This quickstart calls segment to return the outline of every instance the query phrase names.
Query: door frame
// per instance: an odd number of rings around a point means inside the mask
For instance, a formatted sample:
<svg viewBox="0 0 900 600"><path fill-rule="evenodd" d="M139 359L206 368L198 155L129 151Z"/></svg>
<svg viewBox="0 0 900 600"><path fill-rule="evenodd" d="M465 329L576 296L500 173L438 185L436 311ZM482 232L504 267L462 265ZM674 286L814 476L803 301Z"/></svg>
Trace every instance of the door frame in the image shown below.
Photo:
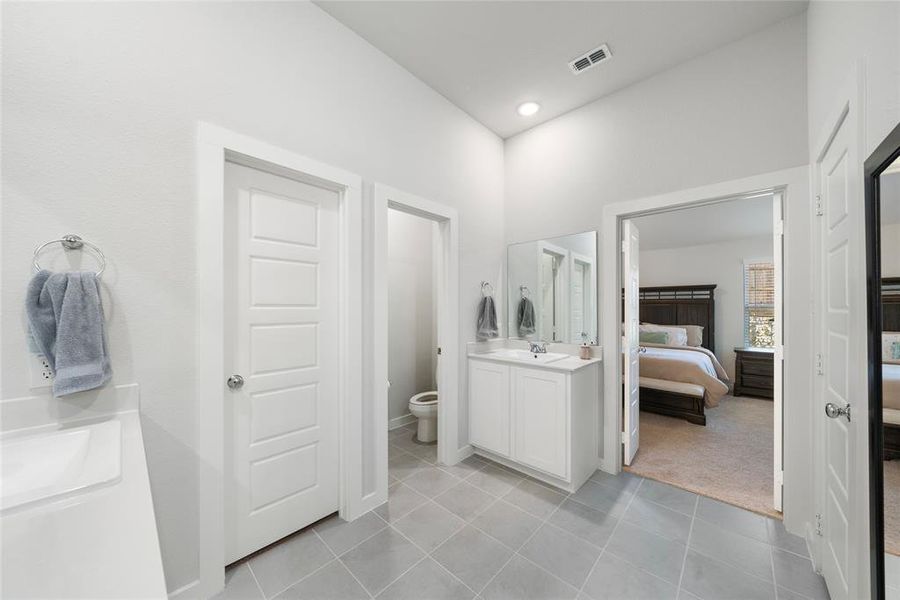
<svg viewBox="0 0 900 600"><path fill-rule="evenodd" d="M859 186L857 199L863 200L863 160L865 144L865 64L861 61L853 64L846 82L835 94L835 103L810 146L811 190L814 214L817 214L816 201L820 179L820 166L840 128L846 124L851 139L848 143L854 154L851 158L851 165L856 170L855 179ZM855 503L856 511L848 516L852 528L858 535L855 546L850 542L850 557L858 563L848 567L848 573L857 575L857 580L848 582L850 598L865 597L871 589L869 466L869 437L867 429L862 435L858 428L855 433L855 464L848 465L855 478L853 486L860 497ZM823 384L821 374L815 374L811 390L814 403L812 413L814 437L813 443L814 515L822 515L822 506L826 499L825 421L820 392ZM820 254L822 229L821 219L816 216L811 228L812 247L811 262L813 274L813 353L825 353L822 344L824 324L822 263ZM863 202L851 205L850 210L860 210L858 226L861 230L860 240L863 247L857 248L859 261L851 267L866 274L865 227ZM849 291L860 295L858 314L851 313L851 331L855 323L861 326L866 323L866 307L865 290L861 288ZM825 543L815 544L811 557L817 570L821 570ZM868 414L868 396L859 394L861 402L853 406L856 415ZM865 351L865 343L858 349Z"/></svg>
<svg viewBox="0 0 900 600"><path fill-rule="evenodd" d="M437 225L438 235L435 245L439 250L437 255L436 298L438 333L437 346L441 348L438 390L440 397L438 404L438 460L445 465L454 465L472 452L470 447L459 449L459 375L460 353L459 324L459 234L458 212L454 208L375 182L374 191L373 242L374 246L372 272L373 298L373 382L382 381L383 385L373 384L375 420L377 427L375 434L376 460L376 487L387 500L388 474L388 359L389 345L388 322L388 210L392 209L427 219Z"/></svg>
<svg viewBox="0 0 900 600"><path fill-rule="evenodd" d="M900 125L897 125L866 160L864 165L867 281L868 329L868 370L870 477L869 493L870 519L870 570L872 599L880 600L886 597L885 580L883 450L882 345L881 337L882 332L881 248L880 243L881 228L880 187L880 174L900 156Z"/></svg>
<svg viewBox="0 0 900 600"><path fill-rule="evenodd" d="M228 161L332 189L340 194L339 222L340 234L339 253L340 275L339 343L341 359L339 369L339 513L345 520L352 520L364 513L362 450L363 409L362 394L362 223L361 178L354 174L205 122L199 122L197 133L196 159L197 171L196 311L198 316L196 358L197 369L195 430L198 459L198 582L188 593L210 598L224 587L224 472L226 368L225 361L225 308L227 292L224 285L225 261L224 240L225 210L224 167Z"/></svg>
<svg viewBox="0 0 900 600"><path fill-rule="evenodd" d="M789 265L797 264L797 273L787 274L784 290L785 340L796 340L784 346L785 370L783 393L794 399L784 414L785 447L798 448L809 447L813 439L810 424L812 403L809 394L812 382L811 329L807 322L811 298L809 284L804 279L804 270L809 258L810 184L808 167L797 167L749 177L633 200L608 204L604 207L601 239L602 281L600 288L600 318L604 365L604 394L600 427L602 432L601 469L613 475L621 471L623 454L621 439L622 408L621 398L623 362L620 327L622 320L621 294L622 284L621 257L622 221L640 216L782 191L785 206L784 245L784 268L787 273ZM813 466L807 452L785 453L784 484L784 522L789 531L811 538L809 524L813 516L811 482L803 483Z"/></svg>

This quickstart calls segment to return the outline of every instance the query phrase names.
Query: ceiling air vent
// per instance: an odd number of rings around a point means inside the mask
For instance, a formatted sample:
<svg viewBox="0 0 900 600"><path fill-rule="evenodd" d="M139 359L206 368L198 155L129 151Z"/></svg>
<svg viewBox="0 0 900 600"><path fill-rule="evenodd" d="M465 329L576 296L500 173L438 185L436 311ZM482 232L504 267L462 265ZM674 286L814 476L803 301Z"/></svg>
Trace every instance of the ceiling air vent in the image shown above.
<svg viewBox="0 0 900 600"><path fill-rule="evenodd" d="M574 74L579 74L584 71L593 67L600 63L609 59L612 55L608 45L604 44L570 61L569 66Z"/></svg>

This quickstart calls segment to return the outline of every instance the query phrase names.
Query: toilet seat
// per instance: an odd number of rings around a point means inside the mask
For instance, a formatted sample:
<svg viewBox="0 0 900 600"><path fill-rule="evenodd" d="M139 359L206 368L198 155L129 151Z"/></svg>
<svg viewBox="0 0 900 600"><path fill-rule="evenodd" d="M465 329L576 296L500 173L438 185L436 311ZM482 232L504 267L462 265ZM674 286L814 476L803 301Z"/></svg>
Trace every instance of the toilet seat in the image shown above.
<svg viewBox="0 0 900 600"><path fill-rule="evenodd" d="M413 396L410 400L410 404L413 404L425 406L430 405L437 404L438 400L438 391L428 391L426 392L420 393ZM426 400L426 398L431 398L433 399Z"/></svg>

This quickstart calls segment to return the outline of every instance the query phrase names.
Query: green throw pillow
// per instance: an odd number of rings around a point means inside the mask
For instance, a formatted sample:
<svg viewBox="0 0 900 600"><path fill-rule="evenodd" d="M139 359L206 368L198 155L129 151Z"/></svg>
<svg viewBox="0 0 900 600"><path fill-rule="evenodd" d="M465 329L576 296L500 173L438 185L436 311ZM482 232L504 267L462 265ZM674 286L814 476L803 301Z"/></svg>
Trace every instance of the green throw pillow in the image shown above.
<svg viewBox="0 0 900 600"><path fill-rule="evenodd" d="M639 341L642 343L668 344L669 336L668 332L641 332L639 335Z"/></svg>
<svg viewBox="0 0 900 600"><path fill-rule="evenodd" d="M891 345L891 355L892 359L896 360L900 360L900 342L893 342Z"/></svg>

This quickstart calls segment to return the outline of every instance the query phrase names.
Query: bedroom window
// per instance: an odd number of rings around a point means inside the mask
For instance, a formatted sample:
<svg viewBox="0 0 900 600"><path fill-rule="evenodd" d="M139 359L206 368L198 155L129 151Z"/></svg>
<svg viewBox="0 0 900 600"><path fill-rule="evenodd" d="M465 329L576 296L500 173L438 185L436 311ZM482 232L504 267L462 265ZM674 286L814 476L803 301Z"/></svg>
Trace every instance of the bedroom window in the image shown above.
<svg viewBox="0 0 900 600"><path fill-rule="evenodd" d="M768 348L774 346L774 324L775 318L774 309L775 293L774 264L768 260L763 261L745 261L744 266L744 341L746 347L757 347Z"/></svg>

